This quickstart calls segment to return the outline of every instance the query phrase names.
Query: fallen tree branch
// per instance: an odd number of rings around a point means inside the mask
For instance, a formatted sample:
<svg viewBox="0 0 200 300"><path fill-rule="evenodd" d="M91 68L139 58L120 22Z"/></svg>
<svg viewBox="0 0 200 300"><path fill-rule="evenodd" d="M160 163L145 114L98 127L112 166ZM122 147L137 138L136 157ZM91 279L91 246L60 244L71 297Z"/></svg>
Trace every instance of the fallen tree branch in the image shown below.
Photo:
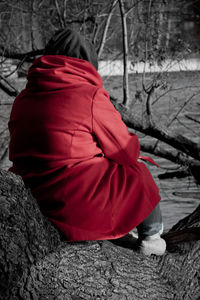
<svg viewBox="0 0 200 300"><path fill-rule="evenodd" d="M181 170L177 171L167 172L163 174L159 174L158 177L160 179L178 178L184 178L189 176L190 174L191 176L191 172L187 169L185 170Z"/></svg>
<svg viewBox="0 0 200 300"><path fill-rule="evenodd" d="M169 232L163 235L163 237L168 243L172 244L176 244L182 242L188 241L192 241L199 240L200 238L200 227L191 227L193 228L188 228L180 230L177 232Z"/></svg>
<svg viewBox="0 0 200 300"><path fill-rule="evenodd" d="M137 119L133 113L128 110L125 106L116 102L113 102L115 108L119 111L121 115L123 120L127 126L128 127L134 129L147 135L151 136L160 140L173 147L178 150L180 150L184 153L191 157L196 158L194 159L200 160L200 146L196 143L181 135L177 134L171 135L166 131L162 129L159 126L159 128L154 124L150 124L146 127L138 120Z"/></svg>
<svg viewBox="0 0 200 300"><path fill-rule="evenodd" d="M185 199L189 198L192 199L190 198L195 199L199 199L199 192L197 191L191 192L193 191L182 191L178 192L173 192L173 195L184 198Z"/></svg>
<svg viewBox="0 0 200 300"><path fill-rule="evenodd" d="M141 142L140 141L141 150L155 155L169 160L173 162L174 163L189 167L190 168L192 168L197 165L200 166L200 162L198 160L192 159L182 153L175 150L174 152L167 150L162 147L159 146L155 148L154 145L148 145Z"/></svg>
<svg viewBox="0 0 200 300"><path fill-rule="evenodd" d="M177 151L170 151L158 146L155 149L154 145L149 145L145 144L140 141L141 150L166 159L171 161L174 163L179 164L186 167L187 169L183 171L173 172L171 177L177 177L182 174L184 178L185 177L191 175L193 175L199 184L200 182L200 175L199 171L200 167L200 161L195 159L192 159L182 153L183 152ZM158 176L161 178L169 178L170 175L167 172L165 176L162 174Z"/></svg>
<svg viewBox="0 0 200 300"><path fill-rule="evenodd" d="M24 53L17 53L17 52L6 49L2 46L0 44L0 56L2 56L6 58L21 60L25 61L26 62L32 62L35 58L36 56L41 55L44 53L44 49L36 50Z"/></svg>

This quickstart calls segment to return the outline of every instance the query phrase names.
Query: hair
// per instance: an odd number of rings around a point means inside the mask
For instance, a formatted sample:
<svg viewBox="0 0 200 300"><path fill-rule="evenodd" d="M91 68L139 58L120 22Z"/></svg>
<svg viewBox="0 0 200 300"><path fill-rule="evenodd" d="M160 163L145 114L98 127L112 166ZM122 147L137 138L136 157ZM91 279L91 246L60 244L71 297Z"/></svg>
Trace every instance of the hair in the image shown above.
<svg viewBox="0 0 200 300"><path fill-rule="evenodd" d="M49 55L62 55L81 59L85 60L89 62L98 70L98 59L97 54L95 48L93 44L87 40L84 39L80 34L73 30L69 29L63 29L57 31L48 42L45 48L44 54Z"/></svg>

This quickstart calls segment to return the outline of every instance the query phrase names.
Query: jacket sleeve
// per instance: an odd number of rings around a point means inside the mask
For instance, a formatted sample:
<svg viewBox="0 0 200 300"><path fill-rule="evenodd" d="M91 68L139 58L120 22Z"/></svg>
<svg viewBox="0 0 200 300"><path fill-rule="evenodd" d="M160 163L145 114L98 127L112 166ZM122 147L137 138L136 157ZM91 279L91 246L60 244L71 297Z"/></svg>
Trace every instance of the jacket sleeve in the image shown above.
<svg viewBox="0 0 200 300"><path fill-rule="evenodd" d="M93 134L96 136L98 143L106 157L122 165L130 165L134 164L137 160L139 156L140 152L140 147L139 143L138 138L135 134L129 133L127 128L123 121L122 121L120 113L116 110L110 101L109 95L105 89L99 88L96 93L93 100L92 115L92 122Z"/></svg>

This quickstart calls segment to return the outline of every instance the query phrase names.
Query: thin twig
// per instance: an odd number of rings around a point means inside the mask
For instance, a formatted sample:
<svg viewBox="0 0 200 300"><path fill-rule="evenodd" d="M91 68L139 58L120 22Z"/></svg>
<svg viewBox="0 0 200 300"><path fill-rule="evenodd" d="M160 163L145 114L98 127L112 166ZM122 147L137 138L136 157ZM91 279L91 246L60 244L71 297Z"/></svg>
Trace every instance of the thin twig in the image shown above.
<svg viewBox="0 0 200 300"><path fill-rule="evenodd" d="M185 101L184 103L177 112L170 122L167 124L167 128L169 128L171 125L181 112L188 104L193 98L199 94L200 94L200 92L199 92L195 94L194 94Z"/></svg>
<svg viewBox="0 0 200 300"><path fill-rule="evenodd" d="M145 51L144 66L142 76L142 83L143 89L146 93L147 91L145 86L146 76L145 78L146 72L147 56L147 34L148 30L147 29L149 26L149 22L150 14L151 10L152 0L149 0L148 12L146 25L145 38Z"/></svg>
<svg viewBox="0 0 200 300"><path fill-rule="evenodd" d="M8 147L7 145L3 153L0 158L0 165L2 165L2 164L5 160L7 157L8 151Z"/></svg>
<svg viewBox="0 0 200 300"><path fill-rule="evenodd" d="M178 117L176 119L179 124L183 126L183 127L187 129L193 133L197 136L199 137L199 132L197 133L192 129L188 126L186 125L181 121L180 121Z"/></svg>
<svg viewBox="0 0 200 300"><path fill-rule="evenodd" d="M64 25L66 28L67 11L67 0L64 0L64 5L63 18Z"/></svg>
<svg viewBox="0 0 200 300"><path fill-rule="evenodd" d="M152 103L152 106L156 103L164 96L169 93L180 90L192 88L200 88L200 86L183 86L185 87L173 88L175 89L170 89L166 91L162 94L157 97Z"/></svg>
<svg viewBox="0 0 200 300"><path fill-rule="evenodd" d="M63 20L60 8L57 0L54 0L55 5L57 12L58 17L61 27L61 28L65 28L65 24Z"/></svg>
<svg viewBox="0 0 200 300"><path fill-rule="evenodd" d="M8 129L6 126L0 133L0 136L4 134Z"/></svg>
<svg viewBox="0 0 200 300"><path fill-rule="evenodd" d="M25 56L17 65L15 69L7 75L4 77L7 78L11 76L16 72L18 71L16 70L19 70L24 63L25 61Z"/></svg>
<svg viewBox="0 0 200 300"><path fill-rule="evenodd" d="M131 7L126 11L125 15L127 16L137 5L137 4L141 2L141 0L139 0L135 2L132 7Z"/></svg>
<svg viewBox="0 0 200 300"><path fill-rule="evenodd" d="M146 107L146 111L148 116L151 116L152 115L151 108L151 99L155 89L155 86L152 86L150 90L149 90L147 94Z"/></svg>
<svg viewBox="0 0 200 300"><path fill-rule="evenodd" d="M123 76L123 104L125 105L129 104L129 90L128 71L128 42L127 25L125 11L124 4L124 0L118 0L120 11L121 18L122 24L122 29L123 47L123 63L124 67Z"/></svg>
<svg viewBox="0 0 200 300"><path fill-rule="evenodd" d="M99 58L101 57L102 51L105 44L107 34L110 23L113 13L113 11L118 1L119 0L113 0L108 16L106 20L106 22L103 33L101 40L100 45L97 52Z"/></svg>
<svg viewBox="0 0 200 300"><path fill-rule="evenodd" d="M187 117L188 119L193 121L199 124L200 124L200 121L194 118L189 115L185 115L186 119Z"/></svg>

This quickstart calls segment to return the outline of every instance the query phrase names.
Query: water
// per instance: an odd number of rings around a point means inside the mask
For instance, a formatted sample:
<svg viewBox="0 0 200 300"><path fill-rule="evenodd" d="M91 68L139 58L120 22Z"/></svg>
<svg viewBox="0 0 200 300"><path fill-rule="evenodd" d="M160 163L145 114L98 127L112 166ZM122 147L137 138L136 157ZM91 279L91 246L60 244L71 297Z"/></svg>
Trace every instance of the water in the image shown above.
<svg viewBox="0 0 200 300"><path fill-rule="evenodd" d="M127 66L129 75L130 74L135 73L143 73L144 68L146 72L169 72L190 71L199 71L200 69L200 59L198 58L192 58L188 59L184 59L175 61L173 60L167 59L160 64L154 63L153 65L152 63L147 61L146 63L142 62L138 62L134 63L132 61L128 61L128 66ZM99 64L99 73L103 76L110 76L123 75L123 61L121 60L107 60L105 61L100 61Z"/></svg>
<svg viewBox="0 0 200 300"><path fill-rule="evenodd" d="M161 168L167 165L167 167L172 170L178 166L169 162L164 159L156 157L155 160L159 164L159 168L153 166L149 167L150 171L156 182L159 188L161 197L162 199L160 203L162 212L165 230L169 229L181 219L189 214L197 207L200 202L200 186L196 184L193 177L178 178L164 179L160 180L158 177L158 174L164 173L167 171Z"/></svg>

